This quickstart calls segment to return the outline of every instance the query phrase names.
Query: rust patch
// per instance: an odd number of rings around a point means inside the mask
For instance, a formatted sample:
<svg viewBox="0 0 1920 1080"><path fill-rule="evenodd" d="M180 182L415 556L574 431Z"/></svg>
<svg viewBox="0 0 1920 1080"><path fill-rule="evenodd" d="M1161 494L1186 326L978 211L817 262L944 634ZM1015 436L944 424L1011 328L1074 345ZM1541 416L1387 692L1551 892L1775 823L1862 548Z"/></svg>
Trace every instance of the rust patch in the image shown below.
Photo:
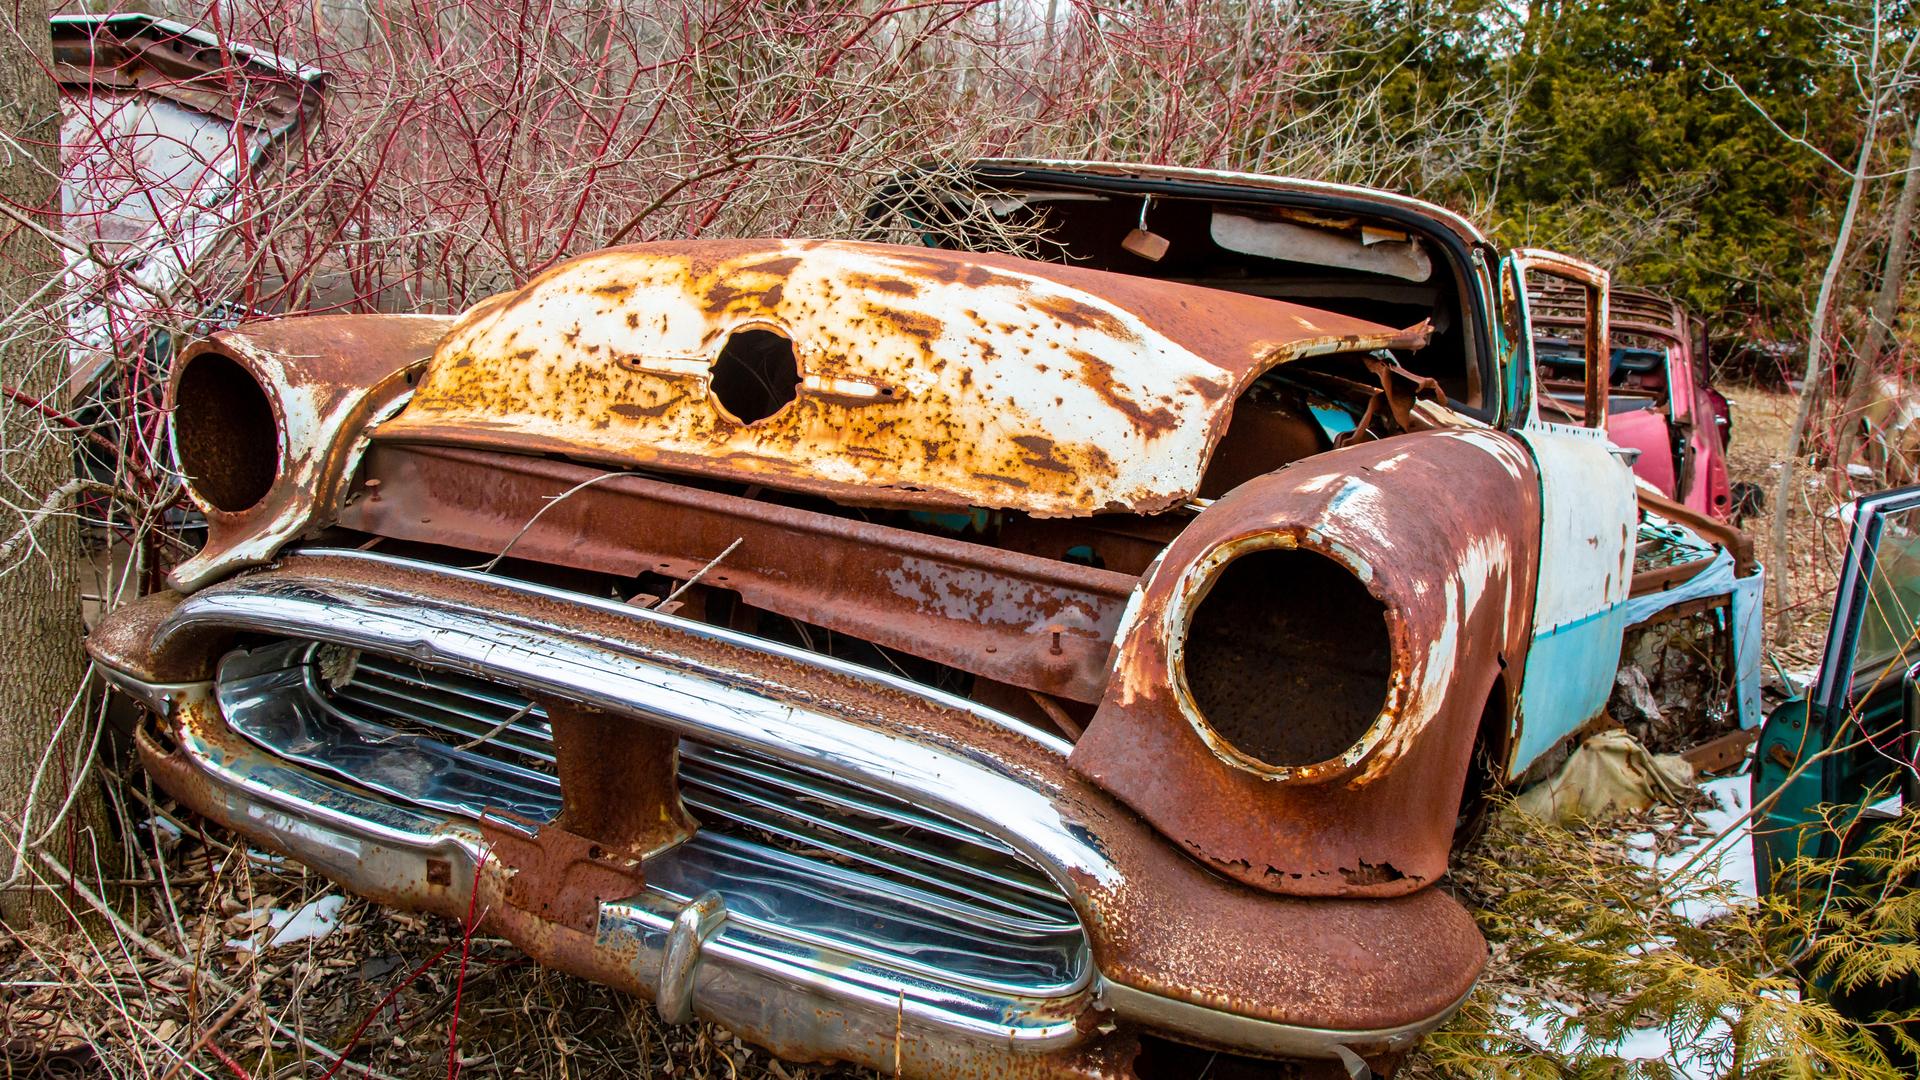
<svg viewBox="0 0 1920 1080"><path fill-rule="evenodd" d="M1011 440L1030 455L1024 459L1023 464L1029 467L1050 471L1071 472L1071 466L1056 455L1056 447L1052 440L1041 436L1016 436Z"/></svg>
<svg viewBox="0 0 1920 1080"><path fill-rule="evenodd" d="M1122 391L1116 383L1111 365L1097 356L1084 350L1072 349L1066 355L1081 366L1086 383L1109 405L1130 419L1136 427L1149 435L1170 430L1176 421L1173 410L1163 407L1148 409Z"/></svg>
<svg viewBox="0 0 1920 1080"><path fill-rule="evenodd" d="M750 263L742 267L744 272L770 275L783 278L794 271L801 264L797 257L781 257Z"/></svg>
<svg viewBox="0 0 1920 1080"><path fill-rule="evenodd" d="M552 726L556 773L561 785L562 811L554 826L594 842L588 853L597 859L608 853L636 860L692 836L695 826L681 802L677 778L677 736L670 732L554 699L540 699Z"/></svg>
<svg viewBox="0 0 1920 1080"><path fill-rule="evenodd" d="M1134 330L1107 311L1082 300L1070 297L1048 296L1036 298L1035 307L1065 324L1083 329L1095 330L1118 341L1127 341L1133 338Z"/></svg>
<svg viewBox="0 0 1920 1080"><path fill-rule="evenodd" d="M1523 450L1504 434L1427 431L1329 451L1238 487L1200 514L1168 548L1122 634L1105 699L1071 756L1072 766L1230 876L1256 887L1305 896L1381 896L1413 893L1445 873L1471 752L1505 662L1525 655L1530 627L1507 613L1531 611L1539 527L1537 482ZM1248 763L1230 735L1211 729L1186 682L1190 648L1224 646L1188 640L1185 626L1214 573L1242 552L1291 548L1323 554L1319 572L1355 575L1385 611L1390 665L1373 689L1385 699L1378 716L1348 751L1311 765ZM1270 715L1271 723L1294 723L1299 710L1314 708L1314 686L1341 682L1326 672L1354 662L1350 651L1329 639L1322 654L1296 648L1292 664L1246 664L1245 700L1290 699L1295 706ZM1508 716L1511 700L1490 703Z"/></svg>
<svg viewBox="0 0 1920 1080"><path fill-rule="evenodd" d="M867 312L884 326L928 345L941 334L944 323L933 315L878 304L868 304Z"/></svg>
<svg viewBox="0 0 1920 1080"><path fill-rule="evenodd" d="M851 243L740 240L637 245L578 258L545 273L506 302L481 305L453 329L408 407L376 436L559 453L616 467L644 464L863 503L967 508L981 506L1059 517L1118 511L1157 513L1189 500L1237 392L1273 364L1334 351L1422 345L1425 328L1402 331L1284 302L1001 256ZM699 386L730 333L759 322L789 337L804 385L792 407L751 426L726 423L689 385ZM630 290L582 321L578 301L603 289ZM1052 454L1036 454L1013 439L1040 431L1054 443ZM615 366L643 378L610 378Z"/></svg>
<svg viewBox="0 0 1920 1080"><path fill-rule="evenodd" d="M677 405L682 398L675 398L656 404L644 406L624 403L616 403L608 406L608 411L618 416L629 419L648 419L660 417Z"/></svg>
<svg viewBox="0 0 1920 1080"><path fill-rule="evenodd" d="M639 858L608 852L601 844L556 825L543 826L530 838L483 817L479 825L495 855L514 870L505 887L505 902L542 920L584 934L591 934L597 924L600 902L632 896L644 888L644 872Z"/></svg>
<svg viewBox="0 0 1920 1080"><path fill-rule="evenodd" d="M912 297L918 294L920 288L911 282L904 279L861 274L848 276L846 284L853 288L905 297Z"/></svg>

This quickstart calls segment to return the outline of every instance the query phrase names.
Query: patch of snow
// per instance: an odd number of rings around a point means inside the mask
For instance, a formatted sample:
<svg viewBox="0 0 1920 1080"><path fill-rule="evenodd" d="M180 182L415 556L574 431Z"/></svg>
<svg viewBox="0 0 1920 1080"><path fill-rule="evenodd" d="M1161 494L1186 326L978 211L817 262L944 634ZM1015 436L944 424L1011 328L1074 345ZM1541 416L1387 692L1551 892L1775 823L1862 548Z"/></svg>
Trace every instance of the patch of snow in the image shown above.
<svg viewBox="0 0 1920 1080"><path fill-rule="evenodd" d="M1659 1026L1628 1031L1614 1046L1601 1048L1626 1061L1665 1061L1672 1069L1672 1076L1678 1080L1713 1080L1717 1075L1716 1063L1702 1050L1675 1047L1667 1030ZM1523 1016L1518 1000L1510 996L1502 999L1497 1011L1508 1027L1538 1047L1553 1049L1556 1045L1550 1016ZM1697 1041L1699 1046L1712 1046L1728 1037L1731 1029L1716 1023ZM1564 1016L1572 1016L1572 1010L1563 1004L1549 1001L1540 1003Z"/></svg>
<svg viewBox="0 0 1920 1080"><path fill-rule="evenodd" d="M144 822L150 833L158 840L161 847L169 850L178 845L183 835L181 828L171 820L154 814Z"/></svg>
<svg viewBox="0 0 1920 1080"><path fill-rule="evenodd" d="M1656 837L1652 832L1639 832L1622 838L1633 861L1669 876L1699 856L1683 876L1671 883L1674 891L1681 894L1674 902L1673 912L1698 924L1730 910L1723 898L1698 896L1702 889L1723 885L1735 904L1758 897L1751 836L1746 818L1751 805L1751 776L1743 773L1706 780L1699 787L1714 800L1714 808L1699 812L1699 820L1711 833L1668 855L1655 855ZM1730 1035L1726 1026L1716 1024L1694 1041L1694 1047L1676 1047L1665 1027L1639 1028L1626 1033L1611 1051L1625 1061L1667 1061L1675 1078L1707 1080L1715 1075L1715 1064L1701 1048L1715 1045ZM1524 1018L1517 1001L1503 1000L1498 1010L1512 1028L1542 1046L1552 1045L1547 1018ZM1554 1003L1551 1007L1570 1015L1572 1011Z"/></svg>
<svg viewBox="0 0 1920 1080"><path fill-rule="evenodd" d="M1819 665L1809 665L1792 668L1781 667L1776 665L1775 668L1784 687L1795 696L1804 697L1819 678Z"/></svg>
<svg viewBox="0 0 1920 1080"><path fill-rule="evenodd" d="M1719 1074L1716 1064L1708 1055L1696 1049L1676 1048L1666 1028L1655 1027L1634 1029L1624 1035L1615 1051L1620 1058L1631 1061L1666 1061L1671 1067L1676 1078L1711 1080ZM1724 1041L1731 1033L1726 1026L1716 1023L1698 1040L1701 1045L1712 1045Z"/></svg>
<svg viewBox="0 0 1920 1080"><path fill-rule="evenodd" d="M314 900L291 912L279 908L256 909L243 913L241 918L249 919L265 915L268 924L247 937L229 939L225 946L238 951L258 952L268 948L324 938L338 928L340 912L346 901L345 896L336 894Z"/></svg>
<svg viewBox="0 0 1920 1080"><path fill-rule="evenodd" d="M1672 884L1675 891L1683 894L1675 901L1673 911L1698 924L1730 910L1722 898L1697 895L1703 890L1724 884L1736 902L1758 897L1751 836L1746 820L1751 801L1751 778L1744 773L1706 780L1699 788L1715 801L1712 809L1700 811L1699 820L1712 834L1695 840L1669 855L1654 855L1655 837L1650 831L1633 834L1623 839L1634 861L1669 877L1688 867Z"/></svg>
<svg viewBox="0 0 1920 1080"><path fill-rule="evenodd" d="M1715 807L1698 815L1713 836L1660 861L1655 867L1669 873L1677 870L1698 852L1707 852L1687 873L1685 881L1722 882L1736 902L1757 899L1757 882L1751 833L1746 819L1751 807L1751 777L1743 773L1709 780L1701 784L1701 790L1714 799ZM1675 910L1697 923L1728 911L1725 903L1682 898Z"/></svg>

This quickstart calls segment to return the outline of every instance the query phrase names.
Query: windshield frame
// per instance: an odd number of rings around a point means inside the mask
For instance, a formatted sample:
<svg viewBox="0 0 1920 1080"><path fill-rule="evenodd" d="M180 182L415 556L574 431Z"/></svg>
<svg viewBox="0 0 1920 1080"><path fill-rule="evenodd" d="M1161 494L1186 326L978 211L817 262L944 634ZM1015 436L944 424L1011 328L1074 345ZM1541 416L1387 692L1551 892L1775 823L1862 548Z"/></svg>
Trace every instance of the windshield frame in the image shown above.
<svg viewBox="0 0 1920 1080"><path fill-rule="evenodd" d="M1888 516L1920 509L1920 485L1862 497L1849 506L1847 511L1852 520L1846 556L1837 590L1813 704L1825 710L1845 709L1855 702L1862 676L1877 676L1865 684L1870 688L1883 687L1887 671L1909 668L1920 656L1898 654L1873 660L1872 670L1862 671L1856 661L1864 618L1872 603L1872 585Z"/></svg>

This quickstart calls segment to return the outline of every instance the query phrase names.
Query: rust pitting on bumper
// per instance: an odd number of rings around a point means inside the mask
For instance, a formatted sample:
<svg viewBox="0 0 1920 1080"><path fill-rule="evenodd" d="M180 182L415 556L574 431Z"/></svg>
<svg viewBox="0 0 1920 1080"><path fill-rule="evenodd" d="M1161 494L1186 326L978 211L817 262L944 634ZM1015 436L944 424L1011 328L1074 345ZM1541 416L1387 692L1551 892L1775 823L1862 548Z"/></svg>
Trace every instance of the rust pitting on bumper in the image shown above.
<svg viewBox="0 0 1920 1080"><path fill-rule="evenodd" d="M674 619L640 618L445 575L335 557L294 557L203 592L211 598L261 582L299 582L324 590L332 580L462 606L602 640L657 664L724 676L753 692L974 760L991 760L1040 793L1119 871L1111 876L1075 875L1067 882L1103 978L1141 992L1273 1022L1339 1030L1390 1028L1444 1014L1470 986L1485 953L1468 913L1436 889L1394 899L1277 897L1210 874L1106 795L1073 775L1060 751L986 717L854 675L678 629ZM482 900L494 925L537 957L589 977L647 993L575 928L517 907L491 869L481 873ZM251 822L221 809L187 763L150 740L142 746L166 786L203 811L247 832ZM448 891L421 881L382 891L379 883L349 882L381 900L445 909ZM96 653L102 662L122 671L138 667L140 657ZM503 843L494 849L503 875L518 856ZM189 713L178 722L225 728L219 718Z"/></svg>

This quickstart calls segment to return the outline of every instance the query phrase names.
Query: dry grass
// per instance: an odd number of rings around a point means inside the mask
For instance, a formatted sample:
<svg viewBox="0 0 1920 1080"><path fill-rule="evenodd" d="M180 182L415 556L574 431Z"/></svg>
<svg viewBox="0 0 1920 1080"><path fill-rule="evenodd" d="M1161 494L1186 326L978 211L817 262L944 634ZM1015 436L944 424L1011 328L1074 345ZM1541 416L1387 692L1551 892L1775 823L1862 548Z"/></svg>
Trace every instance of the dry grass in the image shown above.
<svg viewBox="0 0 1920 1080"><path fill-rule="evenodd" d="M167 827L137 826L139 877L108 897L118 922L103 925L88 896L61 887L58 876L43 864L43 882L95 927L91 939L63 926L0 939L0 1076L446 1077L455 1053L461 1075L533 1077L676 1077L790 1080L864 1075L781 1063L704 1022L676 1028L660 1022L647 1002L537 966L504 940L481 935L465 940L459 921L412 915L342 895L331 882L283 859L247 849L229 832L201 827L160 799L161 817L184 826L176 842ZM342 901L334 929L323 937L248 951L231 943L272 932L258 911L293 911L330 897Z"/></svg>

